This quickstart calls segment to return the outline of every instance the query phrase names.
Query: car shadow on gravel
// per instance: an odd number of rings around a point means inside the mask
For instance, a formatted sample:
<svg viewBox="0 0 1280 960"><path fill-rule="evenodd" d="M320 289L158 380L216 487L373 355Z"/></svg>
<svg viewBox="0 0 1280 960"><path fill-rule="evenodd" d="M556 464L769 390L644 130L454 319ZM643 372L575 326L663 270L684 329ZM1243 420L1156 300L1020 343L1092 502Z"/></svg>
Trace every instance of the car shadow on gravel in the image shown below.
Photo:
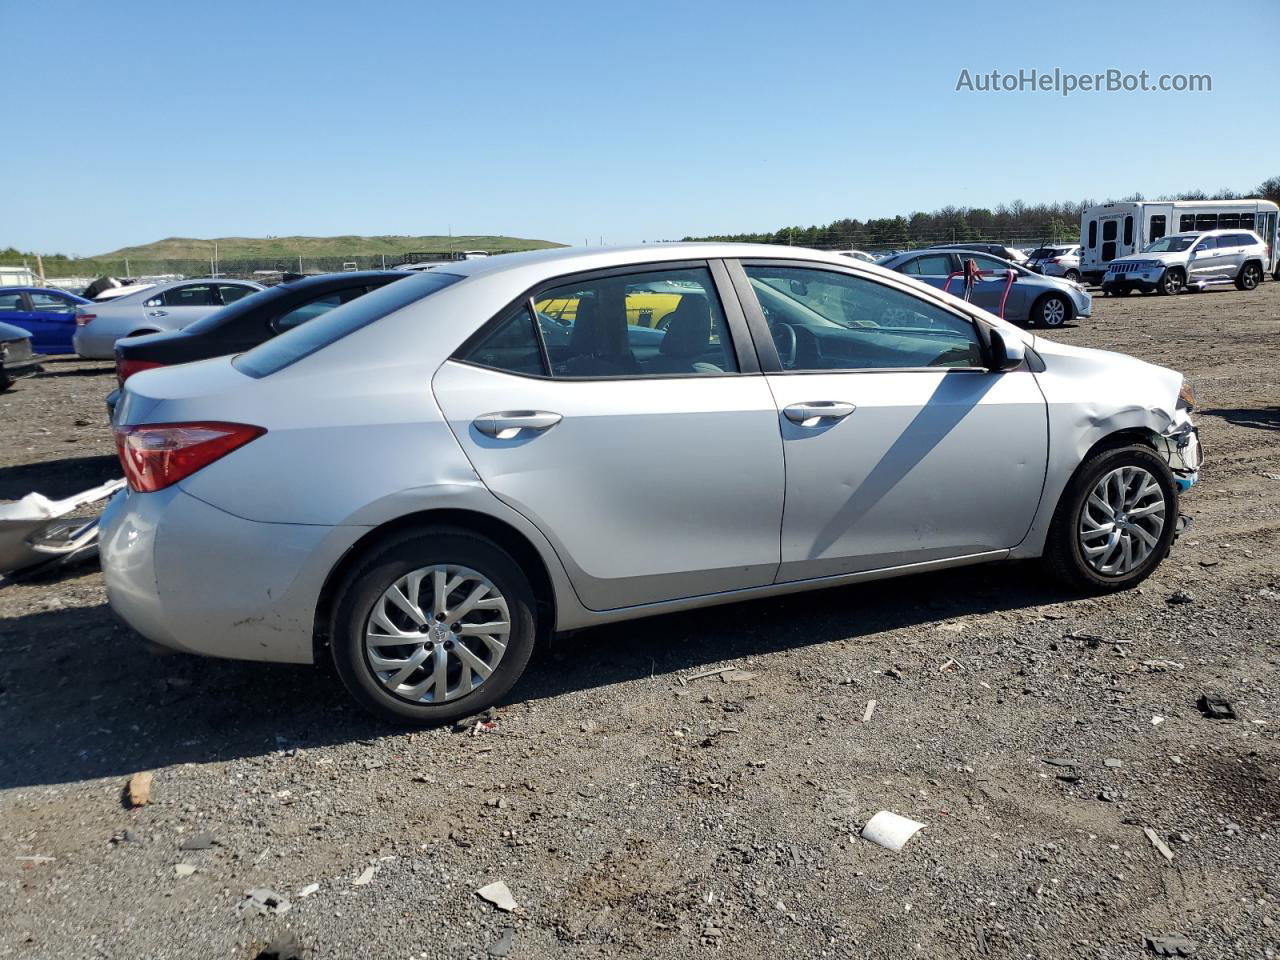
<svg viewBox="0 0 1280 960"><path fill-rule="evenodd" d="M112 616L107 605L59 608L64 601L55 590L44 601L55 608L10 619L0 637L0 728L6 731L0 758L0 789L73 782L186 763L219 762L284 750L372 740L398 731L355 709L332 669L152 653L136 635ZM536 659L504 704L551 698L576 691L692 670L731 659L859 638L881 631L930 625L968 615L1036 606L1069 598L1042 580L1036 566L1008 564L729 605L590 629L557 640Z"/></svg>
<svg viewBox="0 0 1280 960"><path fill-rule="evenodd" d="M576 690L692 670L723 661L836 641L857 641L869 635L902 628L929 627L955 618L1039 606L1075 598L1069 592L1046 580L1038 563L1001 563L707 608L595 628L555 639L545 656L536 659L513 693L512 700L528 700L553 697Z"/></svg>
<svg viewBox="0 0 1280 960"><path fill-rule="evenodd" d="M38 492L51 499L60 499L96 486L121 475L120 463L115 454L98 456L68 458L0 468L0 501L19 499L32 492Z"/></svg>
<svg viewBox="0 0 1280 960"><path fill-rule="evenodd" d="M1280 406L1255 408L1228 408L1206 409L1201 410L1202 415L1219 417L1234 425L1267 430L1280 430Z"/></svg>
<svg viewBox="0 0 1280 960"><path fill-rule="evenodd" d="M153 652L102 605L50 610L5 620L0 636L0 728L5 731L0 756L0 789L73 782L190 762L205 763L384 736L391 730L355 709L333 672L303 666L233 661ZM60 603L57 586L45 602Z"/></svg>

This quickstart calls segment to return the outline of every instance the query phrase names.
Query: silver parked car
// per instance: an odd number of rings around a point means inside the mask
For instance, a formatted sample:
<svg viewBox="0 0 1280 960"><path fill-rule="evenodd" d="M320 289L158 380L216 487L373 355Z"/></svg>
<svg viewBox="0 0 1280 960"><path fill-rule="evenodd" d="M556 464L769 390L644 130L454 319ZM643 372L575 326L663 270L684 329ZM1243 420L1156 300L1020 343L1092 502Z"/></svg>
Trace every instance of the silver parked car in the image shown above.
<svg viewBox="0 0 1280 960"><path fill-rule="evenodd" d="M1035 272L1050 276L1062 277L1073 282L1079 282L1081 278L1080 267L1080 245L1063 244L1040 247L1031 252L1023 266Z"/></svg>
<svg viewBox="0 0 1280 960"><path fill-rule="evenodd" d="M1077 318L1091 316L1093 298L1079 285L1065 279L1040 275L1022 266L992 255L963 248L945 250L927 248L902 254L881 262L882 266L913 277L956 296L963 296L964 280L961 274L968 260L976 261L982 277L974 286L971 299L973 303L1014 323L1057 328ZM1008 282L1009 271L1013 271L1013 283Z"/></svg>
<svg viewBox="0 0 1280 960"><path fill-rule="evenodd" d="M738 244L677 244L620 249L561 249L457 263L385 286L238 356L137 373L126 382L114 429L130 489L113 500L102 516L102 562L112 607L143 635L162 645L213 656L304 663L331 656L352 695L369 710L407 722L441 722L476 712L510 691L540 635L670 611L1010 558L1043 557L1053 572L1079 590L1110 592L1140 583L1167 554L1179 525L1179 490L1194 483L1200 455L1189 388L1179 374L1126 356L1051 343L901 274L819 251ZM639 327L637 315L661 296L665 330Z"/></svg>
<svg viewBox="0 0 1280 960"><path fill-rule="evenodd" d="M129 336L181 329L230 303L264 289L263 285L250 281L215 279L194 279L157 284L107 301L80 305L76 311L76 331L73 337L73 347L79 356L89 359L112 359L116 341Z"/></svg>

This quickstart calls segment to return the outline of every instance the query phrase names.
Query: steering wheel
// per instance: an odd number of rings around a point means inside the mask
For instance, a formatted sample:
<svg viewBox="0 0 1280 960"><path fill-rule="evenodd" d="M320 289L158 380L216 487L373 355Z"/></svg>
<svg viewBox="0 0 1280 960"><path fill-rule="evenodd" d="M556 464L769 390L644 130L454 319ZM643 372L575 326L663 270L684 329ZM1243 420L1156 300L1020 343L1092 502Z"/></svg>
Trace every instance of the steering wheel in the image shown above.
<svg viewBox="0 0 1280 960"><path fill-rule="evenodd" d="M797 353L797 336L794 326L784 322L774 322L771 327L771 334L779 356L780 363L783 369L790 369L794 367Z"/></svg>

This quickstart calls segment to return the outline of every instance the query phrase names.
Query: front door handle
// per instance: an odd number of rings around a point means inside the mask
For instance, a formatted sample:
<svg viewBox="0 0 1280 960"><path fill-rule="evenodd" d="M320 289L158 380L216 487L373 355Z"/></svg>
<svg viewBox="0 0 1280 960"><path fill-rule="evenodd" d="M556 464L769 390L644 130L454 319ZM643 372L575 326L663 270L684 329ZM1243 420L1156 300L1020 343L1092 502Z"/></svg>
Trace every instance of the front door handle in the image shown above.
<svg viewBox="0 0 1280 960"><path fill-rule="evenodd" d="M815 427L839 421L855 411L855 404L836 401L812 401L788 405L782 412L792 422L803 427Z"/></svg>
<svg viewBox="0 0 1280 960"><path fill-rule="evenodd" d="M561 421L562 417L559 413L541 411L512 411L481 415L472 422L480 433L499 439L514 439L524 431L539 432L547 430Z"/></svg>

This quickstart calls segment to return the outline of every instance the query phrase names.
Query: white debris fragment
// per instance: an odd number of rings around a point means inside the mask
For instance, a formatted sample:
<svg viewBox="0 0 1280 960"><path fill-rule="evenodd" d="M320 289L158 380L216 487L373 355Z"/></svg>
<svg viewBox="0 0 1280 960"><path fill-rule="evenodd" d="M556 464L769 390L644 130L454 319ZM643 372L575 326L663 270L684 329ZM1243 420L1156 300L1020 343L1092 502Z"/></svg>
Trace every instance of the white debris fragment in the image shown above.
<svg viewBox="0 0 1280 960"><path fill-rule="evenodd" d="M874 714L878 702L874 699L872 699L867 702L862 721L864 723L870 722Z"/></svg>
<svg viewBox="0 0 1280 960"><path fill-rule="evenodd" d="M353 881L353 885L358 886L368 885L372 880L376 872L376 866L369 866Z"/></svg>
<svg viewBox="0 0 1280 960"><path fill-rule="evenodd" d="M899 851L915 833L926 825L888 811L881 811L874 815L867 823L861 832L862 838L895 852Z"/></svg>
<svg viewBox="0 0 1280 960"><path fill-rule="evenodd" d="M305 898L317 892L320 888L320 884L314 882L305 886L298 891L297 896L300 899Z"/></svg>
<svg viewBox="0 0 1280 960"><path fill-rule="evenodd" d="M477 890L475 894L505 912L514 912L518 906L505 882L501 881L496 881Z"/></svg>

